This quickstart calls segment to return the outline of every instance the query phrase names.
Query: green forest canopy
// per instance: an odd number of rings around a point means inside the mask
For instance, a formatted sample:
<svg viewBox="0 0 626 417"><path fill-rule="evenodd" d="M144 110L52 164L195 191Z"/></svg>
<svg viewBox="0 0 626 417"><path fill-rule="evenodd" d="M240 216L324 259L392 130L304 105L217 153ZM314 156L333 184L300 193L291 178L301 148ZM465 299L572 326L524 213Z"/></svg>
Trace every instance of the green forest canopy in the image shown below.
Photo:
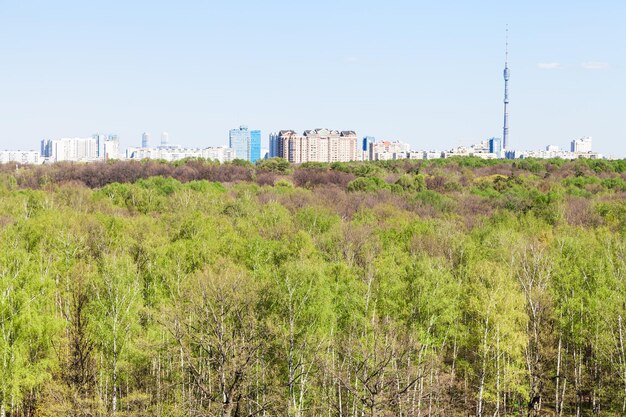
<svg viewBox="0 0 626 417"><path fill-rule="evenodd" d="M0 416L456 416L623 415L626 411L626 199L625 161L482 161L471 157L437 161L400 161L291 165L279 160L221 165L196 159L171 164L155 161L0 168Z"/></svg>

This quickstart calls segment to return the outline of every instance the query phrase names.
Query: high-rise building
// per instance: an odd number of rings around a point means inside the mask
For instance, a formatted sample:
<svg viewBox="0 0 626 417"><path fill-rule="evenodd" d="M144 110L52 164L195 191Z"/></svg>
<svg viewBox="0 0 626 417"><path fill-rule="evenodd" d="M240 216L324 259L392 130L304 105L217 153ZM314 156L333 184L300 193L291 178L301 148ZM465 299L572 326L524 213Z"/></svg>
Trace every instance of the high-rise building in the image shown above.
<svg viewBox="0 0 626 417"><path fill-rule="evenodd" d="M255 163L261 156L261 130L254 130L250 131L247 126L243 125L236 129L231 129L229 132L229 147L234 149L236 159L241 159Z"/></svg>
<svg viewBox="0 0 626 417"><path fill-rule="evenodd" d="M71 161L89 162L99 159L98 152L98 138L93 137L89 138L65 138L50 140L42 140L42 148L45 152L43 156L47 158L50 162ZM104 141L102 141L103 153L104 156Z"/></svg>
<svg viewBox="0 0 626 417"><path fill-rule="evenodd" d="M493 154L497 155L498 159L502 157L502 140L503 139L495 137L491 137L488 142L489 148L489 153L493 153Z"/></svg>
<svg viewBox="0 0 626 417"><path fill-rule="evenodd" d="M92 138L96 141L97 155L98 158L103 158L104 154L104 143L107 139L107 136L102 134L97 133L92 135Z"/></svg>
<svg viewBox="0 0 626 417"><path fill-rule="evenodd" d="M120 151L119 140L113 140L107 140L104 144L104 154L99 159L107 160L120 159Z"/></svg>
<svg viewBox="0 0 626 417"><path fill-rule="evenodd" d="M376 141L375 137L371 136L365 136L363 139L362 145L362 149L364 152L368 152L370 145L369 147L370 144L375 142Z"/></svg>
<svg viewBox="0 0 626 417"><path fill-rule="evenodd" d="M587 153L592 152L592 138L587 136L588 137L583 137L578 139L572 140L571 145L571 150L572 152L581 153Z"/></svg>
<svg viewBox="0 0 626 417"><path fill-rule="evenodd" d="M50 140L43 139L42 141L41 139L40 153L42 157L43 158L47 158L51 156L51 151L52 141Z"/></svg>
<svg viewBox="0 0 626 417"><path fill-rule="evenodd" d="M97 133L92 135L92 139L96 141L96 158L102 160L110 159L110 155L109 156L106 149L108 145L109 152L108 153L111 154L111 152L114 146L117 146L118 151L115 152L116 154L115 158L118 158L117 154L119 153L119 136L116 134L110 134L106 135Z"/></svg>
<svg viewBox="0 0 626 417"><path fill-rule="evenodd" d="M161 146L163 146L165 147L169 145L169 133L167 132L162 132L161 135Z"/></svg>
<svg viewBox="0 0 626 417"><path fill-rule="evenodd" d="M150 139L151 137L150 133L145 132L142 134L142 138L141 147L144 148L148 148L150 143Z"/></svg>
<svg viewBox="0 0 626 417"><path fill-rule="evenodd" d="M261 158L261 130L254 130L250 132L250 162L254 163Z"/></svg>
<svg viewBox="0 0 626 417"><path fill-rule="evenodd" d="M269 138L269 157L271 158L280 156L280 134L276 132L272 133L270 133Z"/></svg>
<svg viewBox="0 0 626 417"><path fill-rule="evenodd" d="M278 156L286 159L292 163L317 162L339 162L360 160L362 156L362 152L359 148L358 143L358 137L354 131L341 131L325 129L306 130L301 136L292 130L283 130L278 133Z"/></svg>

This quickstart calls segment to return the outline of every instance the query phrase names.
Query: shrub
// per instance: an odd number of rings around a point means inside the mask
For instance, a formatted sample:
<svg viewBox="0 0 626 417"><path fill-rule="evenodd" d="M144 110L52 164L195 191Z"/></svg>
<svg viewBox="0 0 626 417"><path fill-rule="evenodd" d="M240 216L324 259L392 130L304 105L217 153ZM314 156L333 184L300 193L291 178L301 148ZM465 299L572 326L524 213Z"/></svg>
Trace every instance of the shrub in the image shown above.
<svg viewBox="0 0 626 417"><path fill-rule="evenodd" d="M394 183L399 186L406 191L412 191L417 192L426 190L426 181L424 175L420 174L414 175L404 174Z"/></svg>
<svg viewBox="0 0 626 417"><path fill-rule="evenodd" d="M256 162L256 166L258 170L262 170L267 171L278 173L287 173L290 168L290 164L285 158L274 157L266 160L263 159Z"/></svg>
<svg viewBox="0 0 626 417"><path fill-rule="evenodd" d="M353 192L357 191L366 192L373 192L384 189L388 189L389 185L385 181L378 177L361 177L349 182L347 190Z"/></svg>

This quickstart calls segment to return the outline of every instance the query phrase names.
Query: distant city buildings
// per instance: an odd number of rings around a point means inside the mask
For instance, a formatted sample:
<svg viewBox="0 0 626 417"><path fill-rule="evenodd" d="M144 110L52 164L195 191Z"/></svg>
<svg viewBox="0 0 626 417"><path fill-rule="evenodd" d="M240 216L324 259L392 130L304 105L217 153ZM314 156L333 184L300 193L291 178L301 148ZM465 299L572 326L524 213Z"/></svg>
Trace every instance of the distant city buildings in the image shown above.
<svg viewBox="0 0 626 417"><path fill-rule="evenodd" d="M564 150L555 145L548 145L545 149L520 151L511 149L505 150L502 138L495 137L467 146L460 146L444 151L411 149L409 144L395 140L378 141L372 135L359 139L354 131L342 131L327 129L306 130L301 135L292 130L283 130L269 135L269 149L261 149L261 133L258 129L250 131L245 125L229 131L229 146L197 148L169 144L169 134L163 131L159 146L150 147L151 135L145 131L141 136L141 146L129 148L122 154L118 136L113 134L95 134L89 137L64 138L41 141L41 151L0 151L0 163L38 164L67 161L74 162L93 162L124 158L131 160L154 159L173 161L189 158L199 158L227 162L238 158L252 162L273 157L282 157L292 163L319 162L326 163L369 160L376 161L407 159L413 160L471 156L486 159L558 158L571 160L580 158L603 159L603 154L593 151L591 137L586 136L570 141L570 150Z"/></svg>
<svg viewBox="0 0 626 417"><path fill-rule="evenodd" d="M144 148L149 148L150 144L150 141L151 137L150 133L145 132L142 134L142 138L141 147Z"/></svg>
<svg viewBox="0 0 626 417"><path fill-rule="evenodd" d="M358 139L355 131L341 131L325 129L316 129L314 130L306 130L301 136L292 130L283 130L275 134L270 135L270 150L274 150L277 154L272 156L278 156L288 160L289 162L297 164L307 162L342 162L353 161L362 159L362 151L358 149Z"/></svg>
<svg viewBox="0 0 626 417"><path fill-rule="evenodd" d="M0 152L0 164L8 163L31 164L36 165L41 163L43 159L41 157L40 152L34 150L24 151L13 151L5 150Z"/></svg>
<svg viewBox="0 0 626 417"><path fill-rule="evenodd" d="M503 157L503 142L501 138L491 137L488 141L489 153L496 155L496 157L501 158Z"/></svg>
<svg viewBox="0 0 626 417"><path fill-rule="evenodd" d="M99 149L99 144L102 143L102 154L104 154L104 141L100 142L99 137L86 138L64 138L42 141L42 156L50 162L72 161L81 162L90 162L98 160Z"/></svg>
<svg viewBox="0 0 626 417"><path fill-rule="evenodd" d="M250 131L247 126L241 126L237 129L231 129L229 133L229 147L235 150L236 158L252 162L253 163L261 158L261 130L254 130Z"/></svg>
<svg viewBox="0 0 626 417"><path fill-rule="evenodd" d="M369 150L370 144L374 143L376 141L375 137L371 136L365 136L363 139L362 145L362 149L364 152L368 152Z"/></svg>
<svg viewBox="0 0 626 417"><path fill-rule="evenodd" d="M367 160L370 158L369 153L370 144L374 143L376 141L375 137L371 136L366 136L363 138L362 145L362 150L363 154L362 156L363 160Z"/></svg>
<svg viewBox="0 0 626 417"><path fill-rule="evenodd" d="M104 143L107 139L107 136L102 134L93 134L91 139L95 140L96 146L96 158L98 158L102 155L104 155Z"/></svg>
<svg viewBox="0 0 626 417"><path fill-rule="evenodd" d="M367 139L367 152L365 158L367 160L385 160L406 159L410 150L410 146L409 144L397 141L380 141L376 142L373 137L366 137L364 140L364 146Z"/></svg>
<svg viewBox="0 0 626 417"><path fill-rule="evenodd" d="M41 157L49 162L59 162L63 161L82 162L91 162L100 160L119 159L120 155L119 139L117 135L109 135L95 134L91 137L85 138L64 138L41 141Z"/></svg>
<svg viewBox="0 0 626 417"><path fill-rule="evenodd" d="M176 146L160 146L155 148L128 148L126 152L126 158L130 160L155 159L164 160L169 162L174 161L191 158L200 158L219 161L221 163L232 161L235 157L234 150L230 148L224 147L191 148L187 148Z"/></svg>
<svg viewBox="0 0 626 417"><path fill-rule="evenodd" d="M280 137L280 132L278 133L270 133L269 138L269 150L268 157L271 158L278 157L282 157Z"/></svg>
<svg viewBox="0 0 626 417"><path fill-rule="evenodd" d="M492 138L467 147L465 146L461 146L442 152L442 157L447 158L457 156L471 156L486 159L496 159L501 158L501 148L498 153L491 152L491 149L498 150L502 143L496 138Z"/></svg>
<svg viewBox="0 0 626 417"><path fill-rule="evenodd" d="M555 158L572 160L573 159L585 158L592 159L602 159L603 155L592 150L592 137L583 137L571 141L570 151L561 150L558 146L552 145L548 145L545 150L524 151L519 154L519 158L533 158L548 159Z"/></svg>
<svg viewBox="0 0 626 417"><path fill-rule="evenodd" d="M160 146L165 147L169 146L169 133L167 132L162 132L161 135L161 141Z"/></svg>
<svg viewBox="0 0 626 417"><path fill-rule="evenodd" d="M588 153L592 152L592 138L587 136L578 139L572 140L571 145L571 152L578 153Z"/></svg>

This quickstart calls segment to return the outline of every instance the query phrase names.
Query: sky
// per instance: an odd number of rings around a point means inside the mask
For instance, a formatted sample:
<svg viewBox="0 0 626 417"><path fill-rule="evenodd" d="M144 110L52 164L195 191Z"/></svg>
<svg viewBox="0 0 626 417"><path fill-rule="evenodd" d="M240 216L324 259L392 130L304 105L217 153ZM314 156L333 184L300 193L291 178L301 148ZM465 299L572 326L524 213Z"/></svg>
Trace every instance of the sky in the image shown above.
<svg viewBox="0 0 626 417"><path fill-rule="evenodd" d="M444 149L502 135L505 26L509 26L510 108L510 147L518 150L537 149L553 144L566 148L574 137L593 136L595 150L611 156L626 157L626 24L626 2L622 0L530 0L522 1L452 0L420 1L318 0L314 1L250 0L149 0L68 1L0 0L0 149L39 149L40 139L89 136L97 132L119 134L123 147L140 145L142 132L150 132L155 144L163 130L169 132L170 142L193 147L220 146L228 142L228 130L242 125L261 130L265 147L270 132L286 129L299 131L321 127L355 131L360 135L407 142L415 149Z"/></svg>

